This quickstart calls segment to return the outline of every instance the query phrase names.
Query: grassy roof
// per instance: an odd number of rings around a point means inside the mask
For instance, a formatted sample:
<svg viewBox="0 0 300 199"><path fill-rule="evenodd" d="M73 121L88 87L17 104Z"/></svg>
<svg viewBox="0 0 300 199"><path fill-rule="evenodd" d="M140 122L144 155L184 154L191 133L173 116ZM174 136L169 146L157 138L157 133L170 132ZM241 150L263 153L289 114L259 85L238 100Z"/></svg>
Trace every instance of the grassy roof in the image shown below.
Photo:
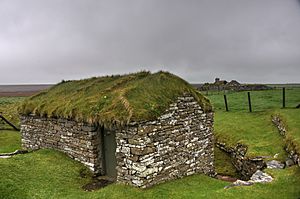
<svg viewBox="0 0 300 199"><path fill-rule="evenodd" d="M93 123L97 122L103 124L107 124L113 121L121 125L133 121L142 121L154 119L161 115L176 98L187 92L191 93L202 106L205 111L211 111L211 106L209 100L196 90L184 80L174 75L167 72L159 72L152 74L149 72L141 72L131 74L100 77L95 77L87 79L70 81L63 81L47 90L40 93L29 98L19 107L19 114L33 114L46 117L66 118Z"/></svg>

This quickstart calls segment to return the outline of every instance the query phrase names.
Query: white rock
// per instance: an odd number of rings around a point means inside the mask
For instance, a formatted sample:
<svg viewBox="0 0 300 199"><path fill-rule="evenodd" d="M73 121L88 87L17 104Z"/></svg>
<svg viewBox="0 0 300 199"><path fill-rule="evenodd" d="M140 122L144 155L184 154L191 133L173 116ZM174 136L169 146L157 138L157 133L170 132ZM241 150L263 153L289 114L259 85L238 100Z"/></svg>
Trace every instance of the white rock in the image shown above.
<svg viewBox="0 0 300 199"><path fill-rule="evenodd" d="M284 164L278 161L274 160L270 161L266 163L267 164L267 168L274 169L282 169L286 166Z"/></svg>
<svg viewBox="0 0 300 199"><path fill-rule="evenodd" d="M138 186L141 186L143 182L142 180L132 180L132 183Z"/></svg>
<svg viewBox="0 0 300 199"><path fill-rule="evenodd" d="M138 164L139 163L133 163L132 168L133 169L141 173L142 172L146 170L146 166Z"/></svg>
<svg viewBox="0 0 300 199"><path fill-rule="evenodd" d="M150 157L141 161L141 162L145 164L146 166L154 163L154 158L152 157L154 156Z"/></svg>
<svg viewBox="0 0 300 199"><path fill-rule="evenodd" d="M4 159L11 158L11 156L0 156L0 158Z"/></svg>
<svg viewBox="0 0 300 199"><path fill-rule="evenodd" d="M168 113L168 114L163 115L158 118L162 120L172 117L173 114L172 113Z"/></svg>
<svg viewBox="0 0 300 199"><path fill-rule="evenodd" d="M156 167L152 168L149 168L147 169L143 172L142 172L140 176L143 177L145 177L151 174L158 172L158 168Z"/></svg>
<svg viewBox="0 0 300 199"><path fill-rule="evenodd" d="M266 173L263 172L259 170L258 170L250 177L252 178L250 178L252 182L267 183L272 181L274 179L271 176Z"/></svg>
<svg viewBox="0 0 300 199"><path fill-rule="evenodd" d="M192 175L196 172L195 171L191 171L187 173L187 176Z"/></svg>
<svg viewBox="0 0 300 199"><path fill-rule="evenodd" d="M125 154L130 154L130 148L128 147L122 147L121 152Z"/></svg>

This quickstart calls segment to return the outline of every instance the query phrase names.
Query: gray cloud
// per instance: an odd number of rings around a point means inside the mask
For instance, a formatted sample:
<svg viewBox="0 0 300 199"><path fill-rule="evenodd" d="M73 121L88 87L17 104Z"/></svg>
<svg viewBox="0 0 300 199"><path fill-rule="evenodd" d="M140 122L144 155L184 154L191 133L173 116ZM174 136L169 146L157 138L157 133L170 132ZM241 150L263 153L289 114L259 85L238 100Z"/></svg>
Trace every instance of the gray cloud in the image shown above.
<svg viewBox="0 0 300 199"><path fill-rule="evenodd" d="M296 0L229 0L225 1L217 0L151 0L147 1L139 0L111 0L107 1L93 0L26 0L0 0L0 84L15 83L53 83L65 79L73 79L110 74L132 72L144 69L154 71L162 69L176 74L191 82L204 82L211 81L217 76L226 79L236 79L243 82L299 82L300 70L300 2Z"/></svg>

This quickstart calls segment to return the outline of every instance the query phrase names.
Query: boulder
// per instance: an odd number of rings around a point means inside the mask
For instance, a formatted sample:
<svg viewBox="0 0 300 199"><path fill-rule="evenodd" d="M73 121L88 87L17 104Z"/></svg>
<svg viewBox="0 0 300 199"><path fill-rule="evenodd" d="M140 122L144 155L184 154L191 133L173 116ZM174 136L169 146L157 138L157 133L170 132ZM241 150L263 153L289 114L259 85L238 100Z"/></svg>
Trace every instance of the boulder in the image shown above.
<svg viewBox="0 0 300 199"><path fill-rule="evenodd" d="M291 158L287 158L285 162L286 167L290 167L294 165L295 165L295 163Z"/></svg>

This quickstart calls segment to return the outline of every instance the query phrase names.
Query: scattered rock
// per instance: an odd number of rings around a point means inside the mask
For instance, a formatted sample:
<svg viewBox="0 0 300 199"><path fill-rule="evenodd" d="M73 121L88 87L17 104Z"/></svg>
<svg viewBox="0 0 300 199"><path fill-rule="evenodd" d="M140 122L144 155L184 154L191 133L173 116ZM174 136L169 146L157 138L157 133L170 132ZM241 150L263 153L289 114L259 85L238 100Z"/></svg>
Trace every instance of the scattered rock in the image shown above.
<svg viewBox="0 0 300 199"><path fill-rule="evenodd" d="M227 186L224 187L224 189L226 189L237 186L250 186L256 183L267 183L272 181L274 179L269 175L259 170L257 170L252 176L250 180L249 181L237 180L231 184Z"/></svg>
<svg viewBox="0 0 300 199"><path fill-rule="evenodd" d="M224 189L226 189L237 186L250 186L254 184L254 182L250 181L236 180L236 181L229 185L224 187Z"/></svg>
<svg viewBox="0 0 300 199"><path fill-rule="evenodd" d="M267 164L267 168L274 169L282 169L286 166L284 164L278 161L274 160L270 161L266 163Z"/></svg>
<svg viewBox="0 0 300 199"><path fill-rule="evenodd" d="M262 183L267 183L272 181L274 179L271 176L266 173L263 172L259 170L257 170L252 176L251 178L250 178L252 182L257 183L257 182Z"/></svg>
<svg viewBox="0 0 300 199"><path fill-rule="evenodd" d="M278 158L279 154L277 152L274 156L274 158Z"/></svg>
<svg viewBox="0 0 300 199"><path fill-rule="evenodd" d="M295 163L291 158L287 158L285 162L286 167L289 167L295 165Z"/></svg>

